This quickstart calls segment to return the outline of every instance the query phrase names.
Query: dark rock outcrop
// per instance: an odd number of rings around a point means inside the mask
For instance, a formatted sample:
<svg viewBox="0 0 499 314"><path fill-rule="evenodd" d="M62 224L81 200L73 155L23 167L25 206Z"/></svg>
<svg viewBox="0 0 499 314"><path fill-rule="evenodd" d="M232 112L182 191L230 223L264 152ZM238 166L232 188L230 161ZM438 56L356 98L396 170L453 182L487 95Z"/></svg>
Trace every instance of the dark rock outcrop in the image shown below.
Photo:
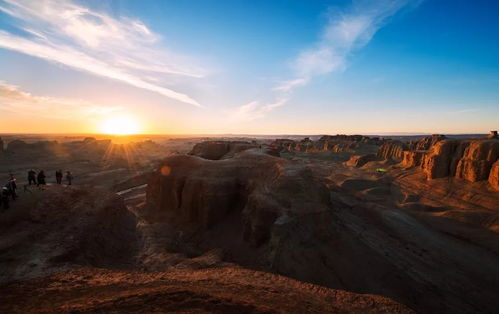
<svg viewBox="0 0 499 314"><path fill-rule="evenodd" d="M243 151L248 149L260 147L257 145L252 143L241 141L205 141L195 145L189 155L197 156L205 159L216 160L232 157L235 154Z"/></svg>
<svg viewBox="0 0 499 314"><path fill-rule="evenodd" d="M324 135L316 141L314 141L307 137L300 141L295 141L287 139L278 139L271 143L270 146L283 152L297 151L298 152L322 152L329 151L339 153L355 153L360 150L363 151L377 151L377 147L383 143L382 139L376 137L372 138L360 135L337 135L333 136L329 135Z"/></svg>
<svg viewBox="0 0 499 314"><path fill-rule="evenodd" d="M203 228L209 228L221 221L234 212L241 212L240 224L243 230L244 239L256 247L269 240L273 223L283 215L295 215L299 213L327 210L329 203L328 191L324 185L314 180L309 169L290 161L278 158L262 153L246 151L233 158L217 161L213 161L192 156L179 155L167 158L149 182L147 190L147 204L156 211L175 216L179 224L190 224Z"/></svg>
<svg viewBox="0 0 499 314"><path fill-rule="evenodd" d="M355 155L350 158L346 163L345 161L345 165L350 166L357 167L361 167L367 163L368 162L378 160L377 156L374 154L370 154L366 155Z"/></svg>
<svg viewBox="0 0 499 314"><path fill-rule="evenodd" d="M121 197L103 190L90 188L53 186L46 190L33 190L30 195L16 200L16 209L2 213L0 221L0 237L9 245L7 250L3 244L0 253L0 284L14 280L30 278L73 267L89 266L102 267L123 267L133 262L136 237L136 220L134 215L128 211Z"/></svg>

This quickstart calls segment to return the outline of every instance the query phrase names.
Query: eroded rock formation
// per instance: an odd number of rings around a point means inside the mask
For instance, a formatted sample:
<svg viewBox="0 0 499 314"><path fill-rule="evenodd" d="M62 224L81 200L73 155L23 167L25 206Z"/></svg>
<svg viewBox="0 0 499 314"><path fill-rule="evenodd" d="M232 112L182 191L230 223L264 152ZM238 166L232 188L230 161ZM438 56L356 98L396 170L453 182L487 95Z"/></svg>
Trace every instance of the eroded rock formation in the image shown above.
<svg viewBox="0 0 499 314"><path fill-rule="evenodd" d="M408 149L408 147L405 143L398 141L388 141L381 146L377 154L378 157L383 159L392 160L402 160L404 156L403 152Z"/></svg>
<svg viewBox="0 0 499 314"><path fill-rule="evenodd" d="M201 157L205 159L216 160L232 157L235 154L248 149L260 147L258 145L251 143L243 141L205 141L195 145L192 150L189 154L192 155Z"/></svg>
<svg viewBox="0 0 499 314"><path fill-rule="evenodd" d="M215 161L182 155L167 158L148 184L147 201L149 206L163 213L171 213L179 223L192 224L208 229L234 212L241 212L240 222L245 240L256 246L268 241L274 222L283 215L293 215L328 209L329 201L328 192L324 185L314 180L309 169L291 162L262 153L246 151L230 159Z"/></svg>
<svg viewBox="0 0 499 314"><path fill-rule="evenodd" d="M493 139L494 140L473 141L465 148L464 152L457 165L456 177L464 179L473 182L487 180L489 176L492 165L499 159L499 140ZM456 151L459 155L460 150Z"/></svg>
<svg viewBox="0 0 499 314"><path fill-rule="evenodd" d="M367 163L367 162L374 161L378 159L376 155L374 154L369 154L367 155L355 155L350 158L346 163L345 161L345 165L350 166L357 167L361 167Z"/></svg>
<svg viewBox="0 0 499 314"><path fill-rule="evenodd" d="M287 139L278 139L271 143L270 146L282 152L288 152L292 151L303 152L320 152L329 151L339 153L356 153L357 150L369 150L382 144L383 140L377 137L373 138L360 135L338 135L332 136L328 135L324 135L316 141L314 141L307 137L300 141L295 141Z"/></svg>
<svg viewBox="0 0 499 314"><path fill-rule="evenodd" d="M446 177L454 177L472 182L488 180L492 175L491 171L493 164L499 159L499 140L494 138L484 139L449 139L442 135L433 135L430 137L425 137L418 141L406 144L399 142L389 142L382 145L378 153L378 156L385 159L402 159L400 165L407 168L412 167L419 167L426 175L428 179L434 179Z"/></svg>
<svg viewBox="0 0 499 314"><path fill-rule="evenodd" d="M432 147L438 142L447 139L446 135L434 134L433 135L425 137L415 142L410 143L409 146L411 150L422 151L428 150Z"/></svg>
<svg viewBox="0 0 499 314"><path fill-rule="evenodd" d="M495 253L475 247L468 250L460 238L449 237L408 213L378 204L366 203L353 196L368 191L375 194L385 195L392 192L389 186L384 192L377 181L348 179L340 186L327 188L328 180L317 178L311 169L299 162L267 155L258 150L246 150L229 159L209 160L195 156L177 155L166 158L148 183L145 212L155 219L165 218L169 225L179 229L191 245L205 249L222 248L231 261L329 287L364 293L382 294L412 307L417 311L456 312L486 312L496 308L494 302L498 276ZM458 274L442 272L450 263L460 270ZM441 148L435 152L453 151L453 144L440 144ZM481 292L468 298L470 289ZM435 159L434 164L444 163L439 159Z"/></svg>
<svg viewBox="0 0 499 314"><path fill-rule="evenodd" d="M488 181L493 188L497 190L499 190L499 160L492 165Z"/></svg>

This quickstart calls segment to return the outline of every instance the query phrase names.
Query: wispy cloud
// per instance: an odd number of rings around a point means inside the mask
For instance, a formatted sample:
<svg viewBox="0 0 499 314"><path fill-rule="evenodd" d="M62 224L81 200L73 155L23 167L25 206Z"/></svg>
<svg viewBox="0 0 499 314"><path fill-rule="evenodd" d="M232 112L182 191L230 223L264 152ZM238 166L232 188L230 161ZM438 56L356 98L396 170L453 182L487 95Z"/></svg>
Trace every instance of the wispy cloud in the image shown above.
<svg viewBox="0 0 499 314"><path fill-rule="evenodd" d="M296 57L292 62L292 67L295 78L285 82L306 82L303 84L297 84L293 87L307 84L314 77L338 71L343 71L347 66L348 57L355 51L363 47L368 44L379 29L384 26L388 19L403 8L411 4L415 5L422 1L418 0L381 0L377 1L363 0L358 1L354 1L350 7L343 11L334 10L330 13L328 22L322 31L320 39L314 46L305 50Z"/></svg>
<svg viewBox="0 0 499 314"><path fill-rule="evenodd" d="M309 80L310 79L304 78L296 78L298 79L294 79L281 82L278 86L274 87L273 90L287 92L299 86L303 86L307 84Z"/></svg>
<svg viewBox="0 0 499 314"><path fill-rule="evenodd" d="M142 89L149 90L179 101L197 106L202 106L189 96L161 85L157 82L166 81L173 76L191 78L201 78L207 73L190 58L175 54L160 46L160 38L143 23L139 20L126 17L114 18L104 13L94 11L70 1L54 0L2 0L0 4L0 11L17 19L19 30L24 32L23 36L0 30L0 47L16 51L62 64L78 70L117 80Z"/></svg>
<svg viewBox="0 0 499 314"><path fill-rule="evenodd" d="M262 104L258 101L254 101L239 107L233 116L238 119L243 120L247 120L249 121L261 118L265 116L265 114L280 106L284 105L287 101L287 99L281 99L273 103Z"/></svg>
<svg viewBox="0 0 499 314"><path fill-rule="evenodd" d="M416 6L422 0L354 0L349 8L342 10L331 10L328 22L322 30L320 38L313 46L303 51L291 61L291 77L280 82L272 90L278 94L276 99L289 99L291 93L295 88L307 85L315 77L345 70L348 62L348 58L352 53L368 44L379 29L386 23L389 18L402 9L410 5ZM263 110L258 109L263 107L255 101L239 107L238 111L248 112L241 116L251 119L260 118L278 106L270 107ZM280 106L286 103L279 101Z"/></svg>
<svg viewBox="0 0 499 314"><path fill-rule="evenodd" d="M450 113L457 114L463 114L479 112L481 110L477 108L468 108L470 109L465 109L453 111Z"/></svg>
<svg viewBox="0 0 499 314"><path fill-rule="evenodd" d="M122 107L102 106L86 101L74 99L39 96L35 96L28 92L22 90L17 86L0 81L0 110L23 115L30 115L38 117L44 117L52 119L73 119L76 117L84 119L106 115L110 113L122 110Z"/></svg>

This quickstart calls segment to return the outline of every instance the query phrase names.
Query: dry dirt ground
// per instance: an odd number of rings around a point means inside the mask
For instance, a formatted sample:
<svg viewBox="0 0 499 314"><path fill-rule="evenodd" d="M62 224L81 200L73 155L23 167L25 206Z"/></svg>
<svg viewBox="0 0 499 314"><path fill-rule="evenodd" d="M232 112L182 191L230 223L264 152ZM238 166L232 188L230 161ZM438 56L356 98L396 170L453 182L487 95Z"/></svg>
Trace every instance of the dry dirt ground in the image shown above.
<svg viewBox="0 0 499 314"><path fill-rule="evenodd" d="M366 313L412 313L410 309L385 297L336 290L302 282L278 275L246 269L223 261L223 252L214 250L201 255L172 252L178 244L172 242L173 236L160 224L147 224L127 210L126 206L134 203L133 197L129 201L104 189L91 189L87 187L48 185L42 189L34 188L27 192L20 192L20 198L11 204L12 208L0 214L0 313L36 313L127 312L146 313L171 312L194 313L208 312L219 313ZM136 193L133 189L124 194Z"/></svg>
<svg viewBox="0 0 499 314"><path fill-rule="evenodd" d="M173 270L166 272L113 271L104 269L84 268L41 279L0 287L0 313L55 313L109 312L116 313L163 313L167 312L184 313L373 313L413 313L409 309L381 296L361 295L307 284L276 275L248 270L232 266L221 266L210 269L196 270Z"/></svg>

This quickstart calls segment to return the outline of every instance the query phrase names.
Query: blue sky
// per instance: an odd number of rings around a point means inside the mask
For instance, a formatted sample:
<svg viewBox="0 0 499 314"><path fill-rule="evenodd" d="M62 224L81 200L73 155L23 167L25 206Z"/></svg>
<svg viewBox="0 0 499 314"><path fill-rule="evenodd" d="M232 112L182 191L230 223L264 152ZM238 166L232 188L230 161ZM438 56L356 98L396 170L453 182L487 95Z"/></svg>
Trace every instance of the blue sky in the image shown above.
<svg viewBox="0 0 499 314"><path fill-rule="evenodd" d="M214 1L208 0L184 1L22 1L0 0L0 132L95 132L109 116L126 115L140 121L142 132L157 133L333 134L340 133L482 133L499 128L499 39L499 1L433 0L327 1L323 0L281 1Z"/></svg>

